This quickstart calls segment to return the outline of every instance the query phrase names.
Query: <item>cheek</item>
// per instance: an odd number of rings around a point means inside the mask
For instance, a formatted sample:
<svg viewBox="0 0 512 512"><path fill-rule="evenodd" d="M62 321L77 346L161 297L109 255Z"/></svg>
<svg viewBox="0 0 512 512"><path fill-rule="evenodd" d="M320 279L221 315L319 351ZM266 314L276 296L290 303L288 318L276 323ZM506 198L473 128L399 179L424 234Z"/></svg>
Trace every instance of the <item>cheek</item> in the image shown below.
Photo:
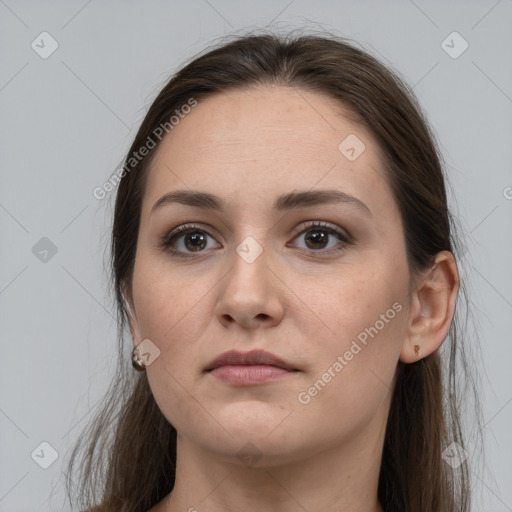
<svg viewBox="0 0 512 512"><path fill-rule="evenodd" d="M142 339L148 338L160 349L159 357L147 369L147 377L152 393L159 408L170 423L180 431L186 431L197 422L205 426L213 419L196 400L191 399L194 389L194 374L191 369L199 371L199 361L197 344L205 332L208 315L206 310L208 289L203 285L189 280L182 284L179 277L168 273L157 276L152 271L144 274L134 272L134 281L133 288ZM210 431L215 432L215 425L209 425Z"/></svg>
<svg viewBox="0 0 512 512"><path fill-rule="evenodd" d="M184 380L182 376L178 374L175 369L169 367L168 361L147 370L147 376L149 385L153 396L158 407L169 423L173 425L179 432L186 432L190 430L190 426L198 424L207 427L212 433L216 431L215 425L211 424L212 416L202 404L196 399L192 399L193 395L191 392L190 382Z"/></svg>
<svg viewBox="0 0 512 512"><path fill-rule="evenodd" d="M176 338L181 339L184 332L189 334L183 341L192 340L195 326L199 329L202 317L200 311L209 291L215 286L213 278L210 283L207 275L200 279L187 277L180 269L167 264L162 256L156 257L143 253L137 256L133 279L133 293L142 334L146 337L153 337L155 342L163 343Z"/></svg>
<svg viewBox="0 0 512 512"><path fill-rule="evenodd" d="M336 278L330 279L322 294L310 294L309 299L312 310L319 312L314 322L310 318L302 323L302 331L308 343L308 351L312 364L306 384L302 389L304 402L309 401L312 410L320 414L322 410L332 409L332 414L341 421L348 410L368 419L379 408L390 391L400 352L406 332L407 320L406 308L407 290L407 273L401 268L383 264L379 269L377 262L371 268L353 267L345 272L338 273Z"/></svg>
<svg viewBox="0 0 512 512"><path fill-rule="evenodd" d="M324 340L323 344L312 344L318 346L320 356L328 347L336 353L344 349L348 350L352 340L359 339L363 344L366 339L383 339L394 340L403 323L407 290L407 276L403 269L382 263L375 262L369 266L348 266L322 280L321 285L313 292L312 283L302 289L310 310L314 312L315 321L304 322L303 327L310 330L310 339L314 340L315 336L311 337L314 331L321 332ZM373 343L372 350L379 350L385 343Z"/></svg>
<svg viewBox="0 0 512 512"><path fill-rule="evenodd" d="M393 307L399 309L399 305L396 301L391 303L383 299L384 308L376 307L368 313L366 321L362 316L350 318L338 318L339 332L337 336L330 335L326 338L318 340L320 346L313 351L311 357L315 362L310 371L305 377L296 395L297 403L303 414L302 419L304 425L318 424L318 418L323 418L321 429L326 440L341 437L349 438L356 435L369 424L378 421L384 422L392 396L393 382L404 332L405 323L401 315L405 315L405 307L398 312ZM380 318L381 311L385 316L386 322Z"/></svg>

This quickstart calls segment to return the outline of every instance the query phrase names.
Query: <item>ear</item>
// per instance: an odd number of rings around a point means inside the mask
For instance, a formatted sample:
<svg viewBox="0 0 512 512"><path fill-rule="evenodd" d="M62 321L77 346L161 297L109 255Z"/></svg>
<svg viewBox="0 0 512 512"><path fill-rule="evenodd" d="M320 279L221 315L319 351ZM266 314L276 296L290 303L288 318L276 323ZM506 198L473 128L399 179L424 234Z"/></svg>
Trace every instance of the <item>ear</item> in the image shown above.
<svg viewBox="0 0 512 512"><path fill-rule="evenodd" d="M135 307L133 301L132 294L124 286L122 293L128 318L130 331L131 332L133 349L140 344L142 340L141 335L140 328L136 313Z"/></svg>
<svg viewBox="0 0 512 512"><path fill-rule="evenodd" d="M433 266L417 280L412 295L409 324L407 334L400 355L400 361L407 363L415 362L432 353L439 348L447 336L453 317L457 295L459 290L460 281L456 263L453 254L448 251L441 251L436 256Z"/></svg>

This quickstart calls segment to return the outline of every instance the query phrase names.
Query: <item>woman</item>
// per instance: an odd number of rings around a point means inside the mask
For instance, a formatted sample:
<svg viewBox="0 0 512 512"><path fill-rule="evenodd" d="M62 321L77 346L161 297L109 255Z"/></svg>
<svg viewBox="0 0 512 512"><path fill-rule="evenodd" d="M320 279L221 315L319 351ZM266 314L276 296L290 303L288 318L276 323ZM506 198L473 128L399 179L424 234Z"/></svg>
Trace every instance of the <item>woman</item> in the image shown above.
<svg viewBox="0 0 512 512"><path fill-rule="evenodd" d="M167 83L150 108L116 177L118 185L112 237L112 279L118 307L121 369L101 411L90 425L88 450L82 463L80 506L100 511L148 511L152 512L240 510L435 511L469 511L470 499L467 457L461 431L454 362L461 357L454 306L462 295L441 159L432 134L410 89L399 77L349 41L335 36L280 36L264 34L239 37L192 60ZM140 371L128 377L122 336L126 325L130 326L133 367Z"/></svg>

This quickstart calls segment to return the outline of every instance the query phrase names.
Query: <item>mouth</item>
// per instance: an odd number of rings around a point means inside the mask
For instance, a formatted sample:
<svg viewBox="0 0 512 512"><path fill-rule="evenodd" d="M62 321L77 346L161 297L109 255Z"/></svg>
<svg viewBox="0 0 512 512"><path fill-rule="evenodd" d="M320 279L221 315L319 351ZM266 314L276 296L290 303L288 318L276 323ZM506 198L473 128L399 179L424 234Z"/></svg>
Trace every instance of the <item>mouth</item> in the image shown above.
<svg viewBox="0 0 512 512"><path fill-rule="evenodd" d="M235 386L251 386L271 382L293 374L298 370L288 370L283 368L270 365L224 365L209 371L212 376L227 384Z"/></svg>
<svg viewBox="0 0 512 512"><path fill-rule="evenodd" d="M297 370L294 366L277 356L269 352L262 350L254 350L247 352L242 352L234 350L230 350L221 354L213 360L206 366L205 371L211 371L222 366L231 366L235 365L252 366L272 366L290 371Z"/></svg>
<svg viewBox="0 0 512 512"><path fill-rule="evenodd" d="M289 363L273 354L260 350L254 350L246 353L234 351L225 352L211 362L204 370L215 378L229 385L241 387L262 384L282 379L283 377L290 376L300 371Z"/></svg>

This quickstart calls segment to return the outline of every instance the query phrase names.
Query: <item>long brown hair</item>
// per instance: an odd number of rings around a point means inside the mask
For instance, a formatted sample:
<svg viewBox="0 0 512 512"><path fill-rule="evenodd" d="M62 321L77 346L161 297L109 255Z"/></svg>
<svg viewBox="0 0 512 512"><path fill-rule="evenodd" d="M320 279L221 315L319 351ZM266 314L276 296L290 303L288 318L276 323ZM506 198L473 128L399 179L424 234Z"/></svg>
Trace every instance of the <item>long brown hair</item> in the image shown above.
<svg viewBox="0 0 512 512"><path fill-rule="evenodd" d="M79 508L109 512L139 512L148 510L169 493L174 485L176 462L176 430L164 417L156 404L149 387L146 375L133 372L130 365L131 344L125 345L124 337L128 319L126 298L131 301L131 285L143 195L149 166L158 146L155 130L169 121L174 112L194 99L199 102L208 95L230 89L275 84L327 94L349 109L349 114L373 133L383 153L386 174L402 216L410 272L428 268L439 251L447 250L457 255L457 226L448 209L444 167L435 138L412 90L400 76L350 40L330 34L278 35L266 32L234 37L192 59L168 81L149 108L126 158L116 197L111 244L111 282L117 307L119 350L119 366L101 407L76 443L68 468L68 497L74 492ZM462 300L467 319L468 304L465 286L462 280L456 310L447 338L441 349L413 364L397 363L395 387L387 424L377 496L385 511L394 512L470 511L470 472L466 461L455 469L443 460L442 451L454 441L462 450L465 446L461 425L461 402L460 373L469 374L459 310ZM151 139L157 147L135 162L129 158ZM71 474L82 445L77 491ZM478 394L473 383L473 407L479 408Z"/></svg>

